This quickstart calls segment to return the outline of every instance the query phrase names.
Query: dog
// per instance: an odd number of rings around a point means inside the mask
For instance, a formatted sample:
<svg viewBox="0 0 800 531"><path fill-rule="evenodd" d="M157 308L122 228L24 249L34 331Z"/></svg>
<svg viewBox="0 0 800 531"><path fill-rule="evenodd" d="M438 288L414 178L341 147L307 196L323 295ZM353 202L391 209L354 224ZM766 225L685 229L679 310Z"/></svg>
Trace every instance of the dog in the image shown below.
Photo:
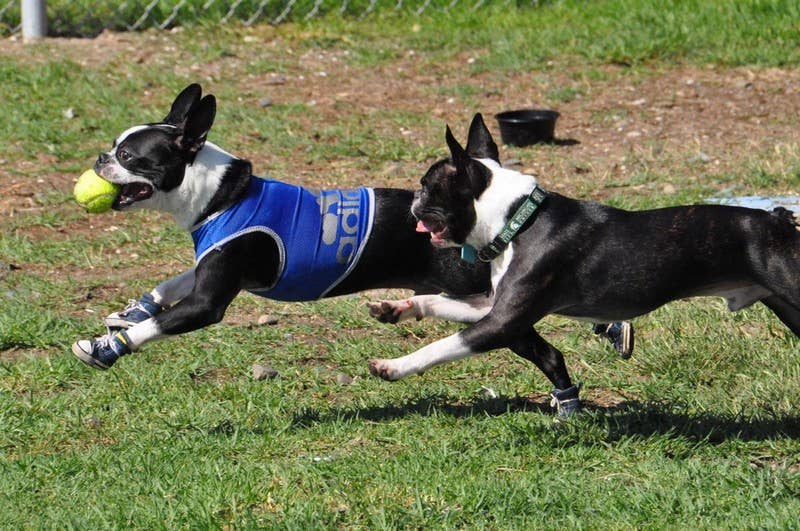
<svg viewBox="0 0 800 531"><path fill-rule="evenodd" d="M378 288L405 288L421 294L445 292L453 296L470 296L490 290L489 265L462 262L456 249L436 249L425 234L417 233L410 211L413 191L387 188L315 191L253 176L250 161L233 156L206 139L217 113L214 95L202 96L201 85L191 84L176 97L167 116L161 122L131 127L116 138L110 151L99 154L93 169L103 178L122 187L112 207L119 211L148 208L171 214L180 226L192 232L198 260L193 268L162 283L121 312L114 312L104 319L111 332L99 338L74 342L72 352L82 361L97 369L108 369L121 356L137 350L149 341L202 328L220 321L230 303L241 290L287 301L311 300Z"/></svg>
<svg viewBox="0 0 800 531"><path fill-rule="evenodd" d="M202 96L201 85L191 84L176 97L167 116L161 122L135 126L124 131L114 140L111 150L99 155L93 168L100 176L122 187L112 207L119 211L148 208L171 214L180 226L192 233L197 264L191 269L162 283L123 310L111 314L103 320L110 332L98 338L78 340L71 350L82 362L100 370L110 368L121 356L134 352L150 341L198 329L221 321L229 304L241 290L283 301L305 301L379 288L405 288L421 295L443 293L467 300L478 299L491 288L488 264L461 261L458 249L436 248L425 234L417 232L411 210L413 191L387 188L318 191L253 176L250 162L230 154L206 139L217 114L214 95ZM615 325L601 325L602 333L625 356L632 347Z"/></svg>
<svg viewBox="0 0 800 531"><path fill-rule="evenodd" d="M420 230L429 234L434 246L476 248L478 256L491 261L492 297L455 300L440 296L417 296L401 301L384 301L371 305L375 314L388 314L399 319L440 313L472 324L465 329L400 358L370 360L371 374L393 381L446 362L505 347L535 364L555 386L551 395L561 417L580 410L579 387L572 383L561 352L540 336L533 326L549 313L596 322L624 321L645 314L671 301L694 296L723 296L732 312L761 301L796 335L800 335L800 235L797 218L782 210L771 212L729 206L707 205L683 206L641 211L626 211L541 190L535 178L500 166L497 147L479 113L470 124L466 148L461 147L448 126L445 135L451 158L434 163L424 176L411 208Z"/></svg>

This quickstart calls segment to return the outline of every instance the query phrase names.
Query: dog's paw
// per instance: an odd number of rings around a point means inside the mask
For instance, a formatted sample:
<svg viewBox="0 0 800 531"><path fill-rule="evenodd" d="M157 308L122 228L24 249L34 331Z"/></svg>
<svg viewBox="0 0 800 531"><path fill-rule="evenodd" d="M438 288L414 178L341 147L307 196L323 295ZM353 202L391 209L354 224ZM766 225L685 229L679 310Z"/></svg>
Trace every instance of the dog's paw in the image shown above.
<svg viewBox="0 0 800 531"><path fill-rule="evenodd" d="M397 370L392 367L390 360L380 359L372 359L369 363L369 370L372 375L388 381L395 381L401 378Z"/></svg>
<svg viewBox="0 0 800 531"><path fill-rule="evenodd" d="M405 299L397 301L381 301L369 303L369 310L372 317L384 323L398 323L399 321L411 318L421 319L422 317L417 307L411 299Z"/></svg>

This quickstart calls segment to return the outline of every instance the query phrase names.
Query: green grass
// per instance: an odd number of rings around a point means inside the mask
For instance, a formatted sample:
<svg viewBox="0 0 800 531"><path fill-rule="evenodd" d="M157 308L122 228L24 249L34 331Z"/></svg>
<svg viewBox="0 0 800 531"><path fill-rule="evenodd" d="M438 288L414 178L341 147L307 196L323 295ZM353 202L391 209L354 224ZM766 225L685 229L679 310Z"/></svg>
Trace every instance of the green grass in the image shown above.
<svg viewBox="0 0 800 531"><path fill-rule="evenodd" d="M363 361L377 350L394 354L413 345L391 328L376 328L354 312L355 298L341 301L291 309L299 315L320 312L328 323L251 329L225 326L153 346L123 361L110 373L89 372L61 354L3 364L2 486L8 501L0 502L4 527L51 525L165 527L236 525L405 527L558 527L720 527L784 527L798 510L798 421L793 412L800 386L796 363L797 341L780 341L759 333L760 354L754 353L754 340L737 331L736 323L771 322L759 311L720 320L722 309L683 303L637 322L641 332L654 340L642 344L633 362L618 362L581 327L550 320L542 329L566 334L560 344L581 346L581 355L566 349L577 377L593 382L588 390L617 387L644 400L632 400L619 410L592 410L579 419L559 425L541 408L543 398L531 403L516 396L548 389L538 374L505 352L437 370L394 386L368 378ZM250 362L269 360L282 374L278 380L257 383L248 376ZM358 377L351 387L337 387L332 376L342 370ZM499 399L482 398L481 384L497 390ZM286 342L286 334L315 340Z"/></svg>
<svg viewBox="0 0 800 531"><path fill-rule="evenodd" d="M527 68L549 60L576 57L592 62L638 64L653 61L689 61L698 63L783 65L796 64L800 55L797 45L800 33L795 22L800 16L800 6L791 0L779 1L751 0L740 2L721 0L707 2L700 0L640 0L634 3L618 0L595 2L567 0L542 3L539 7L509 9L505 2L497 2L472 10L462 3L445 17L433 11L420 17L397 21L394 16L380 12L381 38L377 39L361 25L354 27L346 19L332 28L331 36L342 29L353 29L357 36L368 41L367 49L355 48L367 62L387 55L387 50L418 49L440 52L440 57L456 53L464 47L483 51L473 66L476 71ZM459 47L443 46L443 40L459 43ZM348 34L348 40L358 45L360 40Z"/></svg>
<svg viewBox="0 0 800 531"><path fill-rule="evenodd" d="M399 163L403 184L443 151L441 124L485 103L487 79L504 81L523 71L541 81L546 103L592 105L593 84L636 83L682 65L798 66L797 4L790 2L642 2L542 2L538 9L495 3L474 11L462 2L447 17L434 10L419 17L380 9L365 22L334 17L275 28L216 27L200 19L186 32L148 34L104 59L85 61L50 42L22 51L30 61L0 48L2 186L30 185L31 196L0 196L0 528L408 528L533 529L794 528L800 508L800 342L760 305L731 315L719 300L677 302L635 321L638 347L632 360L621 361L583 325L556 316L545 319L537 329L564 352L574 379L583 383L590 408L579 418L555 424L546 394L551 388L540 373L505 350L436 369L393 385L369 377L366 360L404 354L459 328L427 321L396 327L370 321L363 304L382 292L306 304L285 304L243 295L231 306L228 323L150 345L103 373L84 368L68 351L74 339L102 333L98 319L192 262L189 239L164 217L141 212L90 217L76 210L68 197L73 178L125 127L163 117L172 95L198 76L222 101L213 134L228 150L259 157L274 177L292 181L309 166L321 181L369 181L385 168ZM602 185L572 169L592 165L560 146L503 150L504 157L550 164L570 158L568 171L558 174L571 192L633 209L697 201L721 189L738 192L796 190L800 168L797 144L732 153L731 171L711 172L689 160L693 150L673 150L658 156L655 144L621 153L629 172L604 177ZM261 110L250 104L265 94L255 83L268 74L313 75L300 56L334 52L353 75L385 68L388 75L423 75L419 101L397 101L385 108L314 106L299 95ZM637 111L613 106L586 112L591 127L609 126ZM269 363L281 373L276 380L254 381L252 363ZM254 326L258 314L278 315L278 326ZM350 386L336 383L340 371L356 378ZM553 73L566 68L567 84L557 84ZM479 77L476 81L447 75L460 70ZM140 58L136 44L159 49ZM212 69L209 80L191 66L196 64Z"/></svg>

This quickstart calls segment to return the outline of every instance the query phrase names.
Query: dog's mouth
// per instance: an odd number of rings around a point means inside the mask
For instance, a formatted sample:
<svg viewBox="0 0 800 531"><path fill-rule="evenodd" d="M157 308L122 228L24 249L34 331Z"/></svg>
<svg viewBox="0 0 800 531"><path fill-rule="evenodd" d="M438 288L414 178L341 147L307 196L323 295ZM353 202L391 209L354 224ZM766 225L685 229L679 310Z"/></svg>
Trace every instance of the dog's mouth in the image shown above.
<svg viewBox="0 0 800 531"><path fill-rule="evenodd" d="M416 228L416 232L426 233L430 233L431 243L438 246L444 245L449 242L449 232L447 226L443 223L439 221L422 219L418 221Z"/></svg>
<svg viewBox="0 0 800 531"><path fill-rule="evenodd" d="M122 210L132 205L137 202L150 198L154 192L154 188L149 184L138 182L129 183L122 186L120 192L113 203L112 208L116 210Z"/></svg>

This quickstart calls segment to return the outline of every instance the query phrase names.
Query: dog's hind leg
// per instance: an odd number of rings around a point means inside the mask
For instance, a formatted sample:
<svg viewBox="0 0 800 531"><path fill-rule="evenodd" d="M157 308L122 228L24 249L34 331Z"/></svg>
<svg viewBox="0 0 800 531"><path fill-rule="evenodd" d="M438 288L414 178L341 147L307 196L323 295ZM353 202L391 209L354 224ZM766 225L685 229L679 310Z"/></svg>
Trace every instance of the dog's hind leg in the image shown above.
<svg viewBox="0 0 800 531"><path fill-rule="evenodd" d="M800 309L786 302L780 297L776 295L771 295L761 301L797 336L800 337Z"/></svg>
<svg viewBox="0 0 800 531"><path fill-rule="evenodd" d="M432 317L464 323L474 323L484 317L491 309L493 302L493 297L484 295L477 295L466 297L456 298L440 295L417 295L410 298L396 301L380 301L369 303L369 308L371 316L382 322L395 323L410 319L420 320L424 317Z"/></svg>
<svg viewBox="0 0 800 531"><path fill-rule="evenodd" d="M800 337L800 235L795 229L794 222L784 225L782 221L780 227L774 227L773 232L767 232L767 236L759 234L754 242L749 242L746 251L750 261L751 273L754 279L769 292L761 300L795 335ZM788 211L777 209L771 214L787 222ZM768 236L772 244L766 250L759 246L759 242Z"/></svg>

